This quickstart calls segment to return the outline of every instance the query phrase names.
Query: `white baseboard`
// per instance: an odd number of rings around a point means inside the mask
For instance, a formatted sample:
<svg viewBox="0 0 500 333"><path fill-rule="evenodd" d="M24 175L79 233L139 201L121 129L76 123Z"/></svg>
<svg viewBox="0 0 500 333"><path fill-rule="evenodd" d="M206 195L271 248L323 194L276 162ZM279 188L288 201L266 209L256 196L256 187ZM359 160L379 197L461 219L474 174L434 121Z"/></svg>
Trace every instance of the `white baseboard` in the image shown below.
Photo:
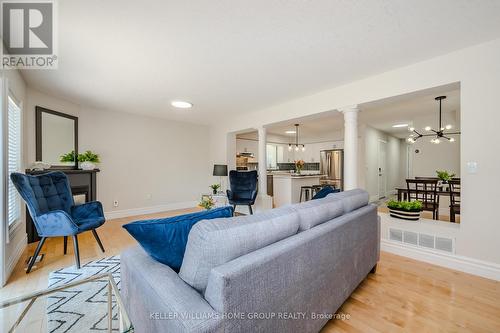
<svg viewBox="0 0 500 333"><path fill-rule="evenodd" d="M133 216L141 215L150 214L173 210L191 208L196 207L198 203L197 201L189 201L185 202L181 202L168 204L149 207L137 208L123 210L111 211L104 213L106 219L114 219Z"/></svg>
<svg viewBox="0 0 500 333"><path fill-rule="evenodd" d="M498 281L500 281L500 265L495 263L488 262L471 258L457 255L450 254L435 250L425 249L391 241L386 239L381 239L381 250L384 251L440 266L475 275Z"/></svg>
<svg viewBox="0 0 500 333"><path fill-rule="evenodd" d="M8 260L6 267L5 276L5 282L8 280L16 265L20 259L24 251L27 246L27 235L25 234L23 238L16 244L12 254Z"/></svg>

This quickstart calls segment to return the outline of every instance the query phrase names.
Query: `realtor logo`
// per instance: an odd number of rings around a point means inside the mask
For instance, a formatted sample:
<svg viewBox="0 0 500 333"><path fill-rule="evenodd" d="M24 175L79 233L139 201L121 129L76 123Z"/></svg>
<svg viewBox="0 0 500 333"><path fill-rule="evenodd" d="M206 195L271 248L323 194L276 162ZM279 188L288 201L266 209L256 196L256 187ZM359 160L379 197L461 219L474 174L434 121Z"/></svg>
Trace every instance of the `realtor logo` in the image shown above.
<svg viewBox="0 0 500 333"><path fill-rule="evenodd" d="M12 1L2 1L1 5L2 29L2 37L3 41L2 54L2 64L4 68L20 68L25 69L34 68L38 69L45 68L55 69L57 65L57 58L55 52L55 3L52 1L32 1L28 2Z"/></svg>

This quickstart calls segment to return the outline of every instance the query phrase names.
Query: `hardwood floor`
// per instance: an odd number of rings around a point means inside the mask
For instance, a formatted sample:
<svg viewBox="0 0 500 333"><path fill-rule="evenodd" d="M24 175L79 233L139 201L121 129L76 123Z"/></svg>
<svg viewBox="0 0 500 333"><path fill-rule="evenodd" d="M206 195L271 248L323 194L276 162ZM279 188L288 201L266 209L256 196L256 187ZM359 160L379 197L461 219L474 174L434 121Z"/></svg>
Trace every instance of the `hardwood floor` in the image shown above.
<svg viewBox="0 0 500 333"><path fill-rule="evenodd" d="M336 313L350 317L344 320L339 319L331 320L323 329L322 333L345 332L500 332L500 282L486 279L383 252L375 274L370 274ZM68 254L63 256L63 243L61 239L48 239L42 251L46 255L42 263L29 274L24 274L25 261L34 251L36 244L31 244L16 267L6 286L0 290L0 300L47 288L48 275L51 271L74 264L72 245L68 243ZM79 239L82 263L91 260L120 253L124 249L136 243L121 226L129 221L175 215L193 211L193 209L111 220L98 230L106 251L103 255L90 232L83 234Z"/></svg>

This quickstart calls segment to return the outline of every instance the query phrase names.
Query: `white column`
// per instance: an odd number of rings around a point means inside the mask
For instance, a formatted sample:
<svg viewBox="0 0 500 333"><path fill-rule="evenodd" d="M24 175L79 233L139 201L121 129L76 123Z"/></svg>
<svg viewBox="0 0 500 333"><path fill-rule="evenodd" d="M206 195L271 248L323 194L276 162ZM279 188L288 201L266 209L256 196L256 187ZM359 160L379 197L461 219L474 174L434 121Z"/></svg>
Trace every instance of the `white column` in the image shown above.
<svg viewBox="0 0 500 333"><path fill-rule="evenodd" d="M258 164L259 182L258 191L260 196L264 196L267 195L267 154L266 150L267 138L266 128L260 127L258 130L258 138L259 142L258 149Z"/></svg>
<svg viewBox="0 0 500 333"><path fill-rule="evenodd" d="M344 190L349 190L357 188L358 170L358 128L357 117L359 110L358 105L343 107L338 110L344 114Z"/></svg>

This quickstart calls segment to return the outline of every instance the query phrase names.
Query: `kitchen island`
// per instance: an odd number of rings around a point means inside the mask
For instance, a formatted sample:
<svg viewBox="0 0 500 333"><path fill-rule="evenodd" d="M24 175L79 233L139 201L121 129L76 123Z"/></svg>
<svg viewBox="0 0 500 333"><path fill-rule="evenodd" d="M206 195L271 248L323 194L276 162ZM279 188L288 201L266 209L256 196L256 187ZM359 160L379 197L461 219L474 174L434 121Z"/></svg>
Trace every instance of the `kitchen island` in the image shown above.
<svg viewBox="0 0 500 333"><path fill-rule="evenodd" d="M307 174L299 175L287 173L273 173L273 198L275 207L279 207L287 204L298 203L300 199L301 186L306 186L319 185L320 179L323 175L317 174Z"/></svg>

